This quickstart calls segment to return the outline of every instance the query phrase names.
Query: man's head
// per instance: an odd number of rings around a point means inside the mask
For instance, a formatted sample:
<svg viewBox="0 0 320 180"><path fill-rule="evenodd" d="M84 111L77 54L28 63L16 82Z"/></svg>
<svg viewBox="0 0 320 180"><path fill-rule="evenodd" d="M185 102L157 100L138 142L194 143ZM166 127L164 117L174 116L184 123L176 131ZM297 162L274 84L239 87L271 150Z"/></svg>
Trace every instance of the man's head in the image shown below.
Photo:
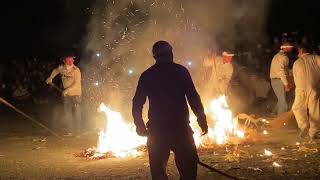
<svg viewBox="0 0 320 180"><path fill-rule="evenodd" d="M155 58L156 62L173 62L173 56L172 47L168 42L164 41L159 41L154 44L152 49L153 57Z"/></svg>
<svg viewBox="0 0 320 180"><path fill-rule="evenodd" d="M312 49L310 45L303 43L299 45L298 48L298 57L300 57L307 53L312 53Z"/></svg>
<svg viewBox="0 0 320 180"><path fill-rule="evenodd" d="M228 51L225 51L222 53L223 63L231 63L233 58L234 54Z"/></svg>
<svg viewBox="0 0 320 180"><path fill-rule="evenodd" d="M294 47L292 44L288 43L283 43L280 47L280 48L284 53L288 53L292 52L292 51Z"/></svg>
<svg viewBox="0 0 320 180"><path fill-rule="evenodd" d="M74 56L66 56L64 59L64 64L68 66L72 66L74 63Z"/></svg>

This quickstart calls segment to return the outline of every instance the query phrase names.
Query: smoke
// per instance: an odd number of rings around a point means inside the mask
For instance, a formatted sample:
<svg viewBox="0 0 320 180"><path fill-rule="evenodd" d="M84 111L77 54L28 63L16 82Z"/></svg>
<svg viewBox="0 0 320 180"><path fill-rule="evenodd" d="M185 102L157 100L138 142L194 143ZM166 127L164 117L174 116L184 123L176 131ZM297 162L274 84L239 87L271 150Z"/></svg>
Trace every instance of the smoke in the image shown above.
<svg viewBox="0 0 320 180"><path fill-rule="evenodd" d="M151 52L151 48L154 42L161 40L167 40L174 46L175 61L181 64L188 66L187 62L192 61L191 72L196 73L202 62L203 57L207 55L208 50L212 48L225 49L236 49L238 45L244 42L249 43L258 43L264 36L266 17L269 1L265 0L173 0L98 0L91 10L92 16L87 28L88 33L84 43L86 56L82 62L82 70L84 75L87 98L88 101L99 103L103 101L119 110L129 112L131 101L139 75L147 68L154 63ZM95 85L97 82L99 86Z"/></svg>

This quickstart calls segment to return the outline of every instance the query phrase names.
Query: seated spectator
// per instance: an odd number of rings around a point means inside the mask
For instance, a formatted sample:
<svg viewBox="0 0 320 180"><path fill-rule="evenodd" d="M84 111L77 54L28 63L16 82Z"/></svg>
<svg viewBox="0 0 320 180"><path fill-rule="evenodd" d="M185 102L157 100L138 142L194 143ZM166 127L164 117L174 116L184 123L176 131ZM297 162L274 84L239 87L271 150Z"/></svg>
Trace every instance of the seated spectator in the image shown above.
<svg viewBox="0 0 320 180"><path fill-rule="evenodd" d="M20 84L14 91L13 93L13 97L18 100L25 100L29 98L30 96L30 95L26 87L25 86Z"/></svg>

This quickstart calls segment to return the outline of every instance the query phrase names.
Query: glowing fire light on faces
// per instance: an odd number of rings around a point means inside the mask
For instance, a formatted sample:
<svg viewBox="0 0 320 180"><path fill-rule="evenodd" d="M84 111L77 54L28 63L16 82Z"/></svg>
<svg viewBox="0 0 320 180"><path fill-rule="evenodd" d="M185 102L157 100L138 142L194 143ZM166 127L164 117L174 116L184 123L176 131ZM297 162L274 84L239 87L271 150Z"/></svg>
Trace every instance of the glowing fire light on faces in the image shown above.
<svg viewBox="0 0 320 180"><path fill-rule="evenodd" d="M137 150L138 147L146 144L147 138L145 137L141 137L136 134L134 125L126 123L119 112L113 111L102 103L99 108L99 111L104 112L106 116L107 120L105 129L100 131L97 150L96 153L97 154L113 153L111 154L118 157L139 156L141 152Z"/></svg>

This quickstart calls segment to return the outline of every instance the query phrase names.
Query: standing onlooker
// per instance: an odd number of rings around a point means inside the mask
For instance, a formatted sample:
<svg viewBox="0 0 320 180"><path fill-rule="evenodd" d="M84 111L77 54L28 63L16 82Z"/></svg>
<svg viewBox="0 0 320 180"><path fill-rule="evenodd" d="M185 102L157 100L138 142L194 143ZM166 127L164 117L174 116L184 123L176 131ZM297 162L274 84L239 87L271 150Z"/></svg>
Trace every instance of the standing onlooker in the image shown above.
<svg viewBox="0 0 320 180"><path fill-rule="evenodd" d="M74 61L73 56L67 56L64 60L64 64L53 70L50 76L46 81L47 84L51 84L54 77L61 73L64 90L63 92L64 100L65 119L67 124L67 130L68 130L74 133L78 133L80 131L81 119L81 112L80 107L82 90L81 92L81 74L80 69L76 66L74 65Z"/></svg>
<svg viewBox="0 0 320 180"><path fill-rule="evenodd" d="M270 70L270 74L271 84L274 91L276 95L278 100L277 107L277 114L279 115L287 111L288 107L286 99L286 92L290 92L290 88L288 80L288 68L289 62L288 53L292 51L293 47L290 43L284 43L280 48L281 50L273 57Z"/></svg>
<svg viewBox="0 0 320 180"><path fill-rule="evenodd" d="M311 140L320 138L320 111L319 107L320 103L319 95L320 75L320 57L316 55L311 55L312 49L306 45L301 45L299 48L299 59L294 63L293 70L294 79L296 87L295 92L295 100L292 109L296 119L298 126L301 131L300 136L303 137L309 132Z"/></svg>

